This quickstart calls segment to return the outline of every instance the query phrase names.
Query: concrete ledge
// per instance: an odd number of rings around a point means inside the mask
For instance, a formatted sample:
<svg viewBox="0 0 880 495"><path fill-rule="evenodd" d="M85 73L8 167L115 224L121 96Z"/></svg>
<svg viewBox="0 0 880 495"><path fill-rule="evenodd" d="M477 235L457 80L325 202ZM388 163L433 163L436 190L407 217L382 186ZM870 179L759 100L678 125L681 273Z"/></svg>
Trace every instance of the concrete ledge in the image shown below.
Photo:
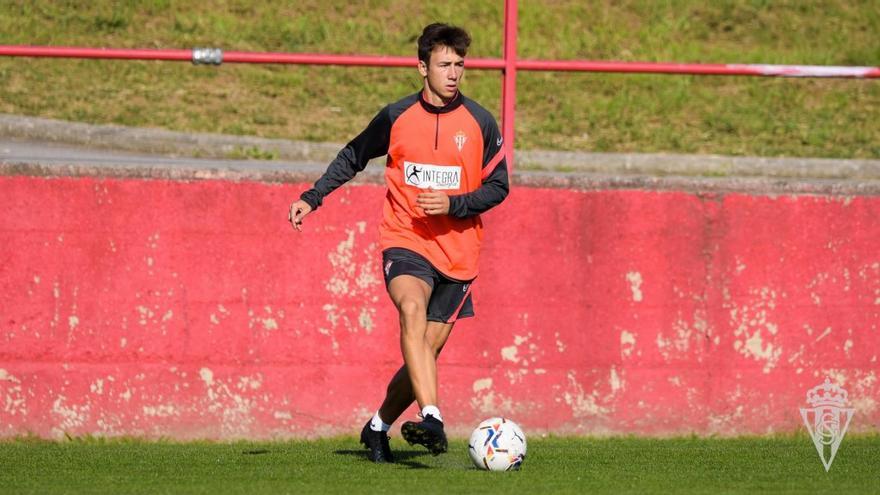
<svg viewBox="0 0 880 495"><path fill-rule="evenodd" d="M273 153L280 159L302 161L329 161L336 155L342 145L333 143L320 143L202 133L187 133L147 128L137 128L115 125L96 125L33 117L0 114L0 137L23 139L84 146L92 148L140 152L174 156L213 158L227 159L247 154L249 149Z"/></svg>
<svg viewBox="0 0 880 495"><path fill-rule="evenodd" d="M672 176L661 177L646 175L616 175L576 172L527 171L517 172L515 184L524 186L558 188L584 190L629 189L719 193L740 193L766 195L787 194L800 194L841 196L871 196L880 195L880 180L857 181L853 180L811 179L780 179L761 177L735 177L723 178Z"/></svg>
<svg viewBox="0 0 880 495"><path fill-rule="evenodd" d="M763 195L798 194L833 196L880 196L880 180L861 181L809 179L727 178L659 177L638 175L621 176L587 173L574 173L539 171L519 171L513 181L516 186L586 190L657 190L699 193L742 193ZM47 164L18 162L2 162L0 166L0 176L89 177L155 179L188 181L197 180L216 180L291 183L314 182L324 170L314 166L283 169L254 167L238 168L225 166L221 163L207 163L203 166L131 165ZM384 176L381 169L371 165L351 182L362 184L366 183L383 184Z"/></svg>
<svg viewBox="0 0 880 495"><path fill-rule="evenodd" d="M778 158L707 155L569 152L533 150L517 150L515 163L518 171L533 170L577 173L581 172L612 175L629 175L707 177L715 178L752 177L809 179L880 180L880 160L871 159ZM343 143L324 143L202 133L183 133L158 129L136 128L114 125L95 125L34 117L0 114L0 137L23 139L107 149L175 156L226 159L266 154L285 161L326 163L335 158Z"/></svg>
<svg viewBox="0 0 880 495"><path fill-rule="evenodd" d="M752 177L818 179L880 179L880 160L854 159L783 158L747 157L709 155L560 152L556 151L517 151L517 166L523 168L602 173L720 177Z"/></svg>

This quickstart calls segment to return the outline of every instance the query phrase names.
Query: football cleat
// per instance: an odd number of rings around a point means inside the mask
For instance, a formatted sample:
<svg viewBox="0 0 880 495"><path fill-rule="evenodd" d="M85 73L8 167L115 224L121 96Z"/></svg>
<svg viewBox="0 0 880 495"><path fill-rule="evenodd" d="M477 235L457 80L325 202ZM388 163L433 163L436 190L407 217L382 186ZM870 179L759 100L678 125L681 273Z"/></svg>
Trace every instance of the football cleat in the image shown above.
<svg viewBox="0 0 880 495"><path fill-rule="evenodd" d="M427 414L421 422L406 422L402 425L401 432L404 439L411 445L417 444L425 447L434 455L438 455L447 451L448 445L446 436L444 430L443 423L430 414Z"/></svg>
<svg viewBox="0 0 880 495"><path fill-rule="evenodd" d="M376 463L393 462L393 456L390 449L389 438L386 432L382 431L375 431L370 428L370 421L368 421L362 430L360 438L360 442L369 450L368 457L371 461Z"/></svg>

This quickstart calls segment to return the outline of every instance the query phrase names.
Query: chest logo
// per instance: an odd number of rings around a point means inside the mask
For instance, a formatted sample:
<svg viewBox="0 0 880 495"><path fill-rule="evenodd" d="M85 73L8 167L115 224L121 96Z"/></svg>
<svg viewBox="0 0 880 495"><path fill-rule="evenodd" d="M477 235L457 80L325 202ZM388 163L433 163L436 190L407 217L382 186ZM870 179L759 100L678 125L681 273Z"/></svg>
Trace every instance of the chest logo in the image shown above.
<svg viewBox="0 0 880 495"><path fill-rule="evenodd" d="M454 136L454 141L459 151L462 151L463 147L467 140L467 135L463 131L459 130Z"/></svg>
<svg viewBox="0 0 880 495"><path fill-rule="evenodd" d="M461 166L455 166L438 165L428 164L423 164L406 161L404 163L404 180L405 184L417 187L422 189L449 190L456 190L460 188L461 182Z"/></svg>

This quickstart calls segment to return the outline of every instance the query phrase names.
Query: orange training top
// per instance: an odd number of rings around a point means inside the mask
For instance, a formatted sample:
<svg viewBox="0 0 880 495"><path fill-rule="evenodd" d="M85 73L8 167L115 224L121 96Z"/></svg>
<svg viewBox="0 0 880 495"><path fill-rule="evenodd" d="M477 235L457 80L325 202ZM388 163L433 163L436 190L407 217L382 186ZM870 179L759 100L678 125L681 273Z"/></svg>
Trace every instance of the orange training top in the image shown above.
<svg viewBox="0 0 880 495"><path fill-rule="evenodd" d="M500 203L508 195L509 183L502 145L503 141L495 121L491 114L472 100L459 94L446 106L436 107L426 102L418 92L382 109L363 132L343 148L314 187L300 196L314 209L320 206L325 196L363 170L370 159L387 154L385 177L387 191L380 228L380 242L383 250L394 247L406 248L423 256L440 272L452 279L466 281L476 277L482 236L482 225L479 214ZM447 193L451 199L449 215L427 215L416 203L416 196L430 189Z"/></svg>

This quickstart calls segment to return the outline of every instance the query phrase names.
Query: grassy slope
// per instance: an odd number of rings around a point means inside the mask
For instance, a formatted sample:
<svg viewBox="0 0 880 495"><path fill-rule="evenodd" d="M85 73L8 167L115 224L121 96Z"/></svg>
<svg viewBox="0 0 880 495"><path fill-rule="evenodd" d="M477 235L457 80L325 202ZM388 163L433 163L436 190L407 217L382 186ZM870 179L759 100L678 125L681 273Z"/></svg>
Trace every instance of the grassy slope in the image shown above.
<svg viewBox="0 0 880 495"><path fill-rule="evenodd" d="M880 157L880 81L545 73L519 73L517 136L519 148L625 151L707 152L724 154L778 156ZM0 111L88 122L341 142L355 134L382 105L419 88L415 70L225 65L219 68L193 67L186 63L16 59L0 60ZM424 24L441 18L468 27L474 36L472 57L501 56L502 1L459 2L455 5L404 0L363 0L356 2L304 0L290 6L285 2L231 0L126 2L75 2L14 0L0 3L0 44L30 44L154 48L217 46L234 50L412 55L416 35ZM520 3L519 55L525 58L846 65L880 65L880 11L873 0L809 0L794 2L720 0L716 2L635 0L623 1L533 0ZM495 72L471 70L465 91L498 115L501 77Z"/></svg>
<svg viewBox="0 0 880 495"><path fill-rule="evenodd" d="M331 439L309 442L247 443L185 443L84 440L60 443L37 441L0 442L0 493L203 493L207 494L318 493L614 493L752 493L763 491L778 493L877 493L880 477L876 467L880 457L880 436L846 437L830 471L826 474L808 437L803 435L777 438L705 439L685 438L662 440L626 438L598 439L530 439L529 454L520 473L488 473L471 468L464 441L454 441L448 454L434 458L422 450L399 449L396 465L373 465L367 461L353 438Z"/></svg>

